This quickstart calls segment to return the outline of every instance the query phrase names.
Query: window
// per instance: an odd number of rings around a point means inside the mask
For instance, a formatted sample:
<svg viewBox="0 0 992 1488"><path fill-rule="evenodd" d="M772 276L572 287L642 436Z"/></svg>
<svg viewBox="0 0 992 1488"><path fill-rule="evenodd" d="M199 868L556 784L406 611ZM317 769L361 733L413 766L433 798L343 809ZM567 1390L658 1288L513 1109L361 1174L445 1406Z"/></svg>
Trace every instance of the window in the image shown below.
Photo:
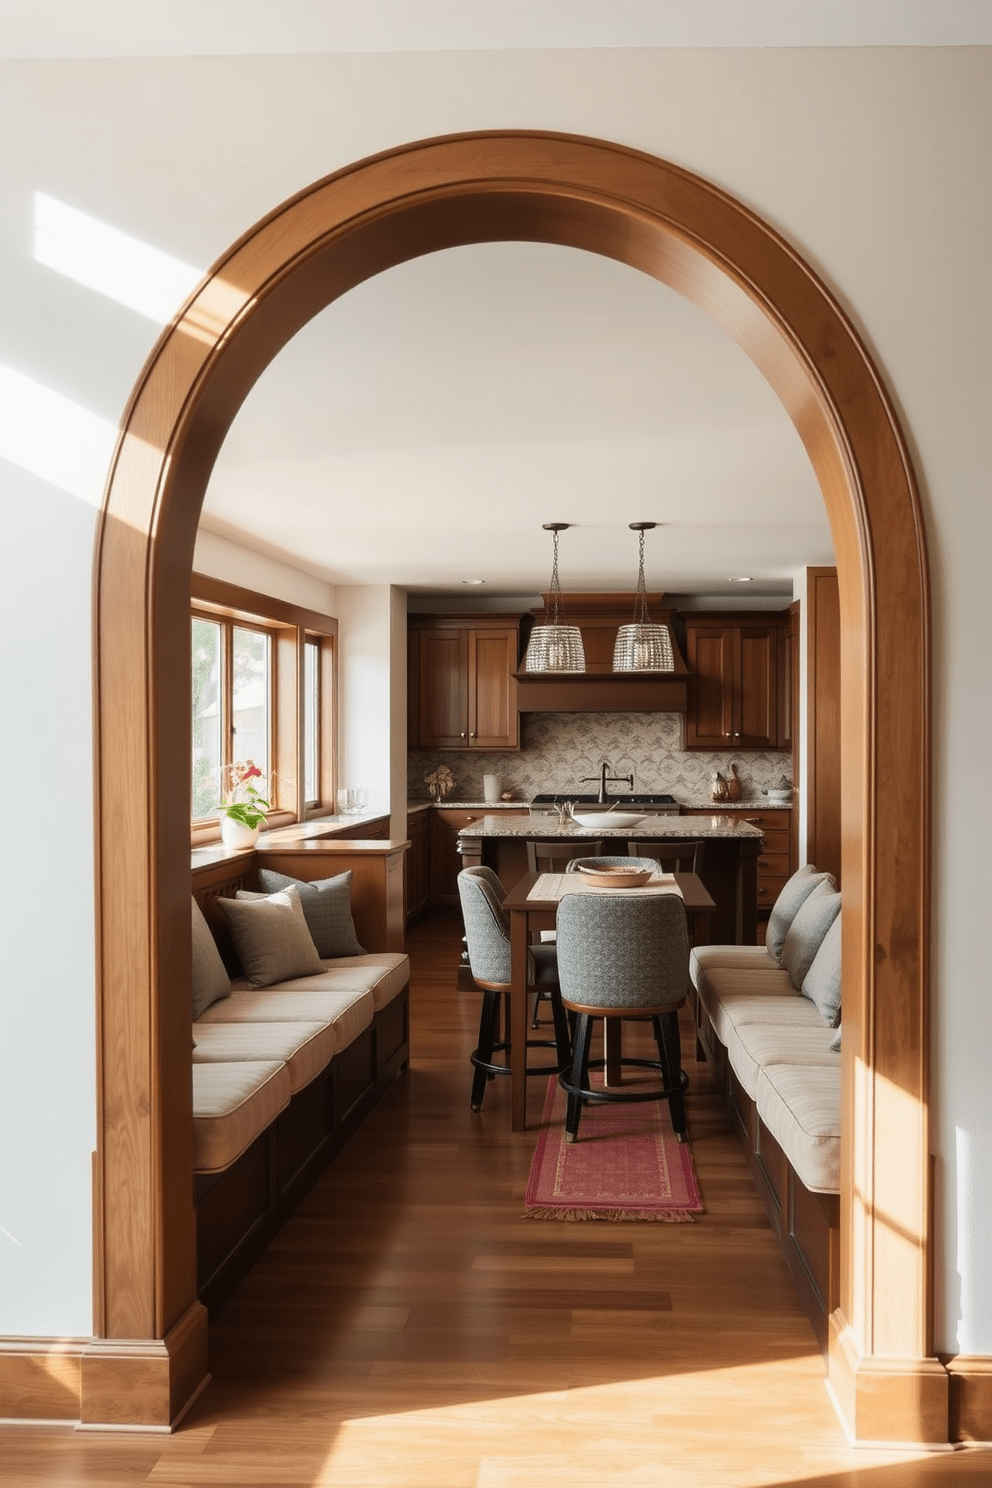
<svg viewBox="0 0 992 1488"><path fill-rule="evenodd" d="M229 781L225 767L251 760L262 773L261 794L271 802L268 820L286 823L332 811L335 792L334 650L337 627L335 620L221 581L194 574L191 634L191 814L196 842L216 836L219 804Z"/></svg>
<svg viewBox="0 0 992 1488"><path fill-rule="evenodd" d="M192 789L191 814L194 821L216 816L218 804L230 784L229 766L252 761L260 769L265 784L261 793L271 799L272 748L271 741L272 694L272 636L264 630L194 613L191 626L192 698Z"/></svg>
<svg viewBox="0 0 992 1488"><path fill-rule="evenodd" d="M316 807L320 798L320 772L321 738L320 721L321 711L320 682L321 660L320 643L316 638L307 637L304 648L304 797L306 808Z"/></svg>

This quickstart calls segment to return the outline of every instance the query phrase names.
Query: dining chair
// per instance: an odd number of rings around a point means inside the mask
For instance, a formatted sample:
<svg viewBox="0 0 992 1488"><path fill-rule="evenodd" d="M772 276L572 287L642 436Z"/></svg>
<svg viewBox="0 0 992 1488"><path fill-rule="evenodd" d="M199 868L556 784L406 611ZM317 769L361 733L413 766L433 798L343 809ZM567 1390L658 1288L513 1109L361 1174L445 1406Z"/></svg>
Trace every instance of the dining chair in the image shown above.
<svg viewBox="0 0 992 1488"><path fill-rule="evenodd" d="M457 880L473 983L484 993L477 1046L470 1057L475 1069L471 1093L471 1110L481 1111L487 1080L493 1076L510 1073L509 1056L513 1034L510 1019L511 947L508 919L502 908L505 892L497 875L487 867L471 867L460 870ZM527 1066L526 1074L555 1074L567 1069L572 1054L569 1027L559 994L555 946L534 945L528 948L528 987L549 991L555 1032L554 1040L526 1039L527 1048L554 1048L556 1063ZM504 1037L499 1039L499 1026L502 1012ZM494 1055L504 1055L503 1061L496 1061Z"/></svg>
<svg viewBox="0 0 992 1488"><path fill-rule="evenodd" d="M571 1068L559 1075L559 1084L568 1095L565 1129L567 1143L577 1140L583 1103L591 1101L634 1102L668 1100L674 1132L684 1142L686 1134L684 1094L689 1079L682 1069L678 1010L686 1001L689 977L689 948L685 907L678 894L642 894L620 891L564 895L557 911L558 976L562 1005L576 1017ZM657 1071L661 1084L645 1090L590 1083L590 1070L606 1068L606 1060L590 1060L591 1027L596 1017L605 1021L631 1018L651 1020L658 1053L658 1060L618 1056L618 1070L634 1067Z"/></svg>

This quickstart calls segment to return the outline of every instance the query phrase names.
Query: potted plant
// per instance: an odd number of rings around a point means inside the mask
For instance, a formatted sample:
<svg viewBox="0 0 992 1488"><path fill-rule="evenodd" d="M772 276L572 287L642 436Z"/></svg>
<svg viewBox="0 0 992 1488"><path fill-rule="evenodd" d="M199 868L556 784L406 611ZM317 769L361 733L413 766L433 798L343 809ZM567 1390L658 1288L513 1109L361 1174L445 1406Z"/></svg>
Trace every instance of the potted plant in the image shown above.
<svg viewBox="0 0 992 1488"><path fill-rule="evenodd" d="M221 773L228 781L223 800L217 808L220 813L221 835L224 844L233 848L247 848L255 845L261 827L266 821L265 811L271 805L261 794L253 782L263 780L262 772L252 760L225 765Z"/></svg>

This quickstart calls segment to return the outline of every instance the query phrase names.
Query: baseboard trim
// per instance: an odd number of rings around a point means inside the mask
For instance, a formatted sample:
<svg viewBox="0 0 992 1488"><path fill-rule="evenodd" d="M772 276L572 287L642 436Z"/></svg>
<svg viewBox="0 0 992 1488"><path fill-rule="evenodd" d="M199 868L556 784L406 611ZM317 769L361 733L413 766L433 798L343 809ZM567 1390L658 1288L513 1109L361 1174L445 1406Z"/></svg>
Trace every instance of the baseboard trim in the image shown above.
<svg viewBox="0 0 992 1488"><path fill-rule="evenodd" d="M851 1441L857 1445L881 1444L946 1448L952 1439L949 1428L950 1379L947 1370L937 1357L905 1358L859 1355L840 1309L831 1314L828 1358L830 1393Z"/></svg>
<svg viewBox="0 0 992 1488"><path fill-rule="evenodd" d="M194 1303L163 1339L95 1339L85 1348L81 1363L80 1425L172 1430L207 1380L207 1313L199 1302Z"/></svg>
<svg viewBox="0 0 992 1488"><path fill-rule="evenodd" d="M82 1339L8 1337L0 1340L0 1418L8 1425L16 1422L74 1424L80 1417L82 1356L92 1340Z"/></svg>
<svg viewBox="0 0 992 1488"><path fill-rule="evenodd" d="M948 1373L950 1389L950 1420L951 1440L960 1443L992 1444L992 1356L940 1355L941 1359Z"/></svg>

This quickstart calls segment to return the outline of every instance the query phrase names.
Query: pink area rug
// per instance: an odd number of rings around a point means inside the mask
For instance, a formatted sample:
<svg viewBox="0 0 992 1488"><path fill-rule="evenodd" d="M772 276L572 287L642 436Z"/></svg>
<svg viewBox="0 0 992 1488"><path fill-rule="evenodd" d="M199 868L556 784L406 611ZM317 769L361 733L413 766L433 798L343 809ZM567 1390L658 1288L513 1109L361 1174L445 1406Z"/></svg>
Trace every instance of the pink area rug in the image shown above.
<svg viewBox="0 0 992 1488"><path fill-rule="evenodd" d="M540 1134L532 1163L525 1199L528 1218L573 1221L597 1220L690 1223L703 1208L688 1144L680 1143L673 1132L666 1102L620 1103L590 1103L583 1110L576 1143L565 1142L564 1123L567 1097L553 1076L549 1084Z"/></svg>

